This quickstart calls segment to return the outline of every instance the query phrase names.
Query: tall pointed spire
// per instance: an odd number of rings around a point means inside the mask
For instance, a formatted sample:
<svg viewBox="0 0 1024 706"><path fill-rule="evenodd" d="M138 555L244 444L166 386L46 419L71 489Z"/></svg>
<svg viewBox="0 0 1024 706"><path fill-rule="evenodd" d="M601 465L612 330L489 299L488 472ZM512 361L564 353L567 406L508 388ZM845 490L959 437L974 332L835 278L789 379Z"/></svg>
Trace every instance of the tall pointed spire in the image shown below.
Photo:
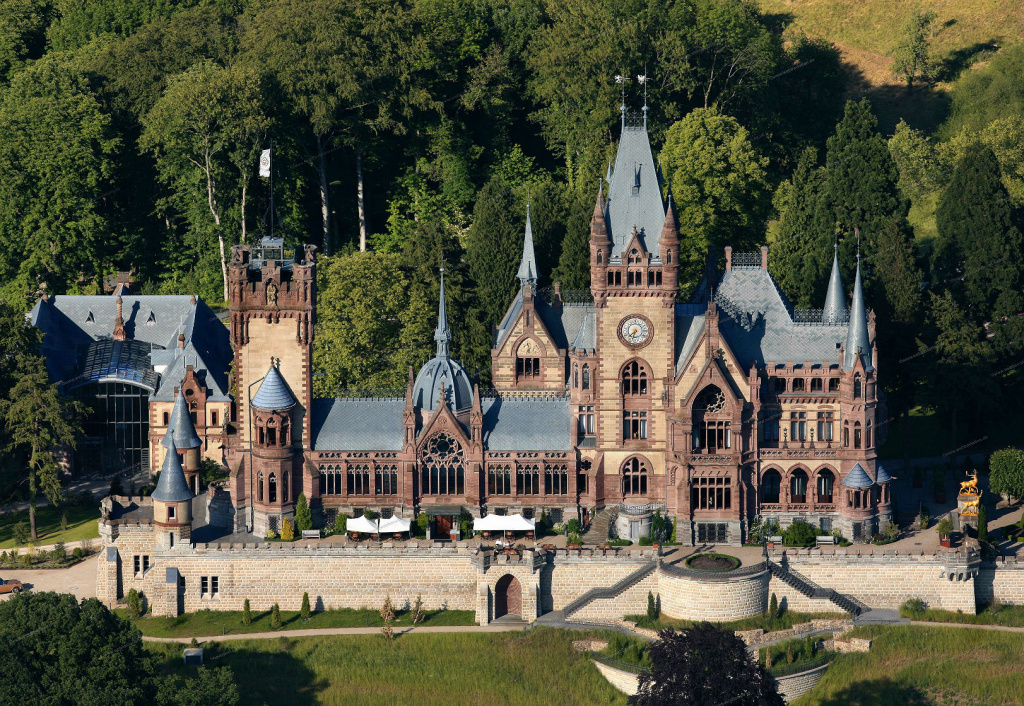
<svg viewBox="0 0 1024 706"><path fill-rule="evenodd" d="M194 495L188 485L177 449L173 442L173 431L166 453L159 480L156 487L151 496L154 500L165 502L182 502L192 499Z"/></svg>
<svg viewBox="0 0 1024 706"><path fill-rule="evenodd" d="M844 352L844 369L853 369L860 355L865 368L871 369L871 349L867 321L867 315L863 292L859 251L858 253L856 274L846 342Z"/></svg>
<svg viewBox="0 0 1024 706"><path fill-rule="evenodd" d="M444 284L444 268L442 267L440 271L440 290L438 316L438 323L434 337L437 344L436 357L447 359L450 357L450 344L452 336L447 322L445 289Z"/></svg>
<svg viewBox="0 0 1024 706"><path fill-rule="evenodd" d="M184 450L200 447L203 443L196 431L185 397L184 389L179 389L170 417L167 431L160 444L169 448L173 443L176 448Z"/></svg>
<svg viewBox="0 0 1024 706"><path fill-rule="evenodd" d="M842 283L838 259L838 245L835 244L834 258L829 282L822 313L822 324L838 324L846 320L847 312L845 301L845 295Z"/></svg>
<svg viewBox="0 0 1024 706"><path fill-rule="evenodd" d="M523 252L521 264L517 276L524 288L527 283L535 288L539 276L539 272L535 256L530 211L530 206L527 205L526 221Z"/></svg>

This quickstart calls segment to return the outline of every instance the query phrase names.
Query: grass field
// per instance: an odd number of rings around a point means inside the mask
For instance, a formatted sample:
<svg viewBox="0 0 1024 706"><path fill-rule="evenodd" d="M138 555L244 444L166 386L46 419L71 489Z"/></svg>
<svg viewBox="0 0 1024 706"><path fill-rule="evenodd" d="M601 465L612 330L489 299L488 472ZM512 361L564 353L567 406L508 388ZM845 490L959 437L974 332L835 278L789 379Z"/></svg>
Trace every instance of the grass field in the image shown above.
<svg viewBox="0 0 1024 706"><path fill-rule="evenodd" d="M35 544L40 545L57 543L62 539L67 542L99 537L98 528L99 510L98 506L77 504L63 508L55 508L49 505L38 507L36 513L38 537ZM13 527L19 522L25 522L27 527L29 520L28 509L0 514L0 549L8 549L16 546ZM68 530L62 535L60 527L61 517L65 511L68 516Z"/></svg>
<svg viewBox="0 0 1024 706"><path fill-rule="evenodd" d="M484 634L457 633L404 635L390 642L379 636L339 636L234 642L205 651L207 666L231 666L244 704L307 704L342 705L413 704L417 705L484 704L496 706L626 705L626 697L614 689L598 672L587 655L573 651L571 641L602 633L537 628L523 632ZM180 645L147 643L146 648L160 659L168 672L183 673Z"/></svg>
<svg viewBox="0 0 1024 706"><path fill-rule="evenodd" d="M786 610L769 625L764 616L760 615L749 618L723 623L716 623L719 627L730 630L741 631L763 628L769 631L788 629L796 624L808 622L813 619L832 619L846 617L845 613L805 613ZM661 629L670 627L681 628L693 625L693 621L663 617L653 621L649 620L645 615L632 615L625 618L637 623L639 627L654 629Z"/></svg>
<svg viewBox="0 0 1024 706"><path fill-rule="evenodd" d="M795 702L793 706L923 706L927 704L946 706L987 706L1024 704L1024 641L1020 634L979 630L909 626L861 628L854 631L853 635L873 638L871 652L837 656L821 682L811 693Z"/></svg>
<svg viewBox="0 0 1024 706"><path fill-rule="evenodd" d="M989 606L977 614L973 615L938 609L928 609L918 612L909 611L905 607L900 610L901 616L920 621L957 623L979 625L996 625L1012 627L1024 627L1024 606L1010 606L1000 605L995 607Z"/></svg>
<svg viewBox="0 0 1024 706"><path fill-rule="evenodd" d="M143 617L133 622L145 636L160 637L177 637L210 636L225 634L242 634L274 631L270 624L270 611L253 611L251 624L246 626L241 623L241 611L199 611L174 618L158 617ZM313 613L307 622L301 619L298 611L281 611L282 632L293 630L382 626L383 622L377 610L334 609ZM445 611L425 611L425 618L422 624L432 626L449 626L476 625L474 611L449 610ZM412 611L398 610L394 626L411 626ZM115 609L116 614L127 619L127 609Z"/></svg>

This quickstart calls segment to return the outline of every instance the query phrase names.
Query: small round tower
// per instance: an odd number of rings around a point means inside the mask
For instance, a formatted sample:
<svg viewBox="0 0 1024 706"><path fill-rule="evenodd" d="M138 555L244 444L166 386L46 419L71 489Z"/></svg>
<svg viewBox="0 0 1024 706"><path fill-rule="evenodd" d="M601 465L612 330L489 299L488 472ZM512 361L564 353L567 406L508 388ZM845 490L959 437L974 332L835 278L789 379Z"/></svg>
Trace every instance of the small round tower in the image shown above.
<svg viewBox="0 0 1024 706"><path fill-rule="evenodd" d="M183 390L179 389L171 415L167 432L160 444L169 450L172 441L182 459L182 466L187 485L195 496L199 494L199 473L202 460L201 448L202 442L197 432L188 407Z"/></svg>
<svg viewBox="0 0 1024 706"><path fill-rule="evenodd" d="M169 441L158 484L152 495L154 516L153 521L156 537L156 544L159 549L172 549L180 542L189 543L191 538L192 520L192 510L191 501L195 497L188 485L175 441L172 429L169 433Z"/></svg>

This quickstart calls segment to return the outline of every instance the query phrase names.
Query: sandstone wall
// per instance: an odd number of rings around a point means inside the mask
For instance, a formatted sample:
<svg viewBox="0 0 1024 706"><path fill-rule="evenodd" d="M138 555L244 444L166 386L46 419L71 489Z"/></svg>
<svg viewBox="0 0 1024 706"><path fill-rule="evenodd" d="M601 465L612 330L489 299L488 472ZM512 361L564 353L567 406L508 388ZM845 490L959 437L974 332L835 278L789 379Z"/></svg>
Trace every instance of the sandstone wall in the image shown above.
<svg viewBox="0 0 1024 706"><path fill-rule="evenodd" d="M979 575L975 578L976 588L976 596L979 604L988 604L994 601L1006 604L1024 605L1024 560L1009 559L991 564L982 565Z"/></svg>
<svg viewBox="0 0 1024 706"><path fill-rule="evenodd" d="M659 587L657 572L654 571L637 583L611 599L598 599L591 602L572 614L570 620L574 622L589 622L608 623L621 618L626 615L638 615L646 613L648 596L649 592L657 596Z"/></svg>
<svg viewBox="0 0 1024 706"><path fill-rule="evenodd" d="M571 556L564 552L557 552L551 565L543 569L541 589L545 599L545 611L560 610L574 600L593 588L602 588L612 586L647 563L654 559L653 551L630 550L632 551L616 552L613 556L591 555ZM646 589L643 595L643 608L642 612L646 612ZM636 611L619 612L619 617Z"/></svg>
<svg viewBox="0 0 1024 706"><path fill-rule="evenodd" d="M829 665L825 664L813 669L776 679L779 693L787 703L812 690L821 679Z"/></svg>
<svg viewBox="0 0 1024 706"><path fill-rule="evenodd" d="M636 695L638 688L638 675L634 673L619 669L594 660L593 663L600 673L617 689L623 693L631 696Z"/></svg>
<svg viewBox="0 0 1024 706"><path fill-rule="evenodd" d="M769 573L765 571L752 575L729 578L699 578L670 573L660 568L657 573L662 613L668 617L694 620L729 621L745 618L763 613L767 607Z"/></svg>

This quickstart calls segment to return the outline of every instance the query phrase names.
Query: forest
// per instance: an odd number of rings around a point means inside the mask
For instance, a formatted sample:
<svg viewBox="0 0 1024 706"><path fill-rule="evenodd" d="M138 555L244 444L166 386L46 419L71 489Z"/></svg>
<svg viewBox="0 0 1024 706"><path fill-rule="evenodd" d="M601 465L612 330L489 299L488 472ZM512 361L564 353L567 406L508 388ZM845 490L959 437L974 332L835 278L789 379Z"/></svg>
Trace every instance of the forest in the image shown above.
<svg viewBox="0 0 1024 706"><path fill-rule="evenodd" d="M937 41L956 26L930 11L908 10L891 30L891 72L905 116L876 100L829 37L805 34L789 14L739 0L0 0L0 296L4 320L14 322L44 293L99 293L114 272L131 271L137 293L197 293L216 309L225 301L225 259L231 244L255 242L273 229L290 247L314 242L321 256L314 372L318 396L349 389L394 389L431 354L440 266L445 266L455 354L486 386L491 335L514 294L528 205L544 288L559 280L567 292L588 289L588 223L600 182L615 151L621 103L632 112L649 105L649 128L666 195L671 192L682 230L680 301L694 291L709 247L751 251L768 243L772 275L797 307L820 306L835 242L846 282L851 283L857 251L863 255L868 304L877 314L881 379L903 440L892 453L910 452L910 414L933 419L949 449L1013 428L1020 432L1024 394L1024 42L1018 32L966 49ZM258 160L264 149L272 149L273 212L269 179L259 176ZM924 120L913 106L938 105Z"/></svg>

